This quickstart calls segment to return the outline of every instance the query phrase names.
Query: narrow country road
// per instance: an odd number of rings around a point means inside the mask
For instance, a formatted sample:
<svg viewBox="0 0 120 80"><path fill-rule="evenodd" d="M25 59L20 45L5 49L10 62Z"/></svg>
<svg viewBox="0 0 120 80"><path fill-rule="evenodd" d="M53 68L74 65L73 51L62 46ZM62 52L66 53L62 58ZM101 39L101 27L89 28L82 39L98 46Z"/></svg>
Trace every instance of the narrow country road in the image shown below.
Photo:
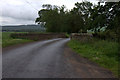
<svg viewBox="0 0 120 80"><path fill-rule="evenodd" d="M42 41L26 44L22 46L11 49L3 49L3 53L2 57L3 67L2 77L5 78L102 78L109 78L113 77L112 73L109 71L103 68L102 68L86 59L79 56L76 53L72 52L72 50L66 46L66 44L69 40L70 39L66 39L58 38L59 39L54 39Z"/></svg>

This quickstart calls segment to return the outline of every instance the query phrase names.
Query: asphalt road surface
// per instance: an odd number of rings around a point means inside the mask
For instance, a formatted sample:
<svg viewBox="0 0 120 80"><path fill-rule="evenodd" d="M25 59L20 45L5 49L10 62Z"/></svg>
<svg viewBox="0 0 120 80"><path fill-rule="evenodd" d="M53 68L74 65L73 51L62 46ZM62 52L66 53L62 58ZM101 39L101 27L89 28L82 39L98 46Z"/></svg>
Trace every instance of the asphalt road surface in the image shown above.
<svg viewBox="0 0 120 80"><path fill-rule="evenodd" d="M57 38L59 39L54 39L42 41L35 42L27 44L25 44L21 46L7 49L3 49L2 62L3 62L2 77L5 78L109 78L113 77L112 73L110 71L98 66L97 64L93 63L86 59L81 57L74 52L69 48L66 45L66 43L71 39L67 39Z"/></svg>

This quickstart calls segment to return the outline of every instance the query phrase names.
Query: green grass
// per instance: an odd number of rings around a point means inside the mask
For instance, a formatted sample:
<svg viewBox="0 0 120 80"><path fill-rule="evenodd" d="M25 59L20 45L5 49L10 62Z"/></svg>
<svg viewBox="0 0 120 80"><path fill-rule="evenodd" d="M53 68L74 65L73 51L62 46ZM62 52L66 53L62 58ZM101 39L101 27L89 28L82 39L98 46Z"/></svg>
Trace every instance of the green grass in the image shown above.
<svg viewBox="0 0 120 80"><path fill-rule="evenodd" d="M2 32L2 47L6 47L12 45L24 43L28 42L32 42L34 40L22 39L14 39L10 37L10 35L11 33L15 33L15 32ZM24 33L25 32L18 32L20 33ZM17 33L18 33L17 31L16 34Z"/></svg>
<svg viewBox="0 0 120 80"><path fill-rule="evenodd" d="M66 33L65 34L65 35L68 39L70 36L70 34Z"/></svg>
<svg viewBox="0 0 120 80"><path fill-rule="evenodd" d="M68 44L68 46L72 47L71 48L82 56L88 58L88 59L97 63L101 66L102 66L112 71L115 75L117 78L119 74L120 75L118 72L118 66L119 62L118 57L118 46L119 46L117 42L108 41L104 40L97 40L99 39L88 42L82 42L75 40L71 40Z"/></svg>

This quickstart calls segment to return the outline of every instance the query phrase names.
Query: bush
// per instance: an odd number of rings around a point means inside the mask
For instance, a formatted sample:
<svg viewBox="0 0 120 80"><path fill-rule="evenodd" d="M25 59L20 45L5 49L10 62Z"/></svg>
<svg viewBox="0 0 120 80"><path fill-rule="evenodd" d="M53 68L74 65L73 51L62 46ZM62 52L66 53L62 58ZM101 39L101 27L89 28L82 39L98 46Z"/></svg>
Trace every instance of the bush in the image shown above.
<svg viewBox="0 0 120 80"><path fill-rule="evenodd" d="M108 31L101 32L93 33L93 36L100 39L107 40L117 41L118 43L118 36L114 31L106 30Z"/></svg>

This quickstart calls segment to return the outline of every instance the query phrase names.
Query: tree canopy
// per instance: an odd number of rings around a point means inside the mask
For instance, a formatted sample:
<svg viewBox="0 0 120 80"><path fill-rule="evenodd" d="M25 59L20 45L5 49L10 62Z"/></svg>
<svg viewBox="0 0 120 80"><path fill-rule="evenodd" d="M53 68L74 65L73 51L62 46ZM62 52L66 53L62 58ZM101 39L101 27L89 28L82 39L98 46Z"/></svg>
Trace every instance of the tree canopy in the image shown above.
<svg viewBox="0 0 120 80"><path fill-rule="evenodd" d="M110 30L116 32L114 33L118 34L120 30L119 21L120 23L120 2L105 2L105 5L101 5L100 2L96 5L94 5L90 2L86 1L85 2L77 3L79 2L75 3L75 7L72 7L74 8L70 10L66 9L66 7L64 5L60 7L55 5L45 4L41 7L44 7L38 13L39 17L37 18L36 19L36 23L40 24L44 24L47 31L50 32L66 32L70 33L83 32L87 32L87 30L93 30L95 32L100 32L101 28L105 27L107 29L105 30Z"/></svg>

